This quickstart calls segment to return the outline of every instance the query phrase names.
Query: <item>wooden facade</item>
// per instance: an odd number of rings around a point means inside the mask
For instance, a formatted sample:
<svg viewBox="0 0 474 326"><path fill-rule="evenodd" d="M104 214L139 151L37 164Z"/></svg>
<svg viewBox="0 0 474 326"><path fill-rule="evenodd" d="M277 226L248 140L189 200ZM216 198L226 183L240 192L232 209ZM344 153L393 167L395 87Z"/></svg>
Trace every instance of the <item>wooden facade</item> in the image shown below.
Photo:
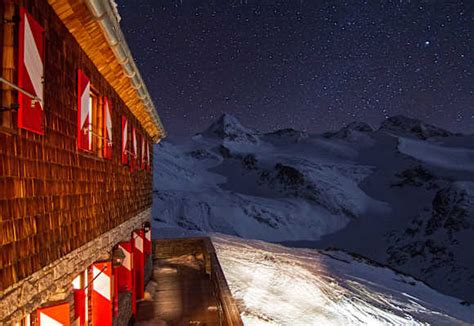
<svg viewBox="0 0 474 326"><path fill-rule="evenodd" d="M20 7L24 7L45 28L44 103L44 136L16 127L16 112L12 109L8 113L13 122L12 128L0 128L0 292L22 279L28 276L122 223L151 206L152 198L152 175L150 170L138 169L132 170L121 162L121 120L124 115L150 145L150 163L152 167L152 139L142 122L110 83L110 77L106 78L103 72L107 67L97 67L92 59L88 57L71 32L46 0L1 0L0 13L3 17L9 4L13 2L16 18ZM77 146L78 68L88 75L97 94L107 97L112 104L113 141L111 161L94 154L79 150ZM5 47L2 47L2 76L16 77L15 69L5 65ZM8 91L14 102L17 95L2 84L2 98L4 102ZM13 19L14 39L14 56L17 51L17 19ZM0 40L4 44L6 24L1 25Z"/></svg>

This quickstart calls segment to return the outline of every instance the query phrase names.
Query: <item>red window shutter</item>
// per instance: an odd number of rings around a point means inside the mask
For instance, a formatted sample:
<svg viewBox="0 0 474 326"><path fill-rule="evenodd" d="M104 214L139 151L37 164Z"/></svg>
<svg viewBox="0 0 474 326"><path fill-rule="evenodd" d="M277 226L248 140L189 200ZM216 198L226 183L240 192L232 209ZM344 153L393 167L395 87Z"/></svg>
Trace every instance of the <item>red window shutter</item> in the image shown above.
<svg viewBox="0 0 474 326"><path fill-rule="evenodd" d="M90 132L91 115L90 90L90 81L88 77L78 68L78 148L83 150L90 151L92 148L92 135Z"/></svg>
<svg viewBox="0 0 474 326"><path fill-rule="evenodd" d="M110 100L106 97L104 97L104 133L103 131L104 139L104 158L109 159L113 158L112 157L112 121L111 108L111 104Z"/></svg>
<svg viewBox="0 0 474 326"><path fill-rule="evenodd" d="M133 262L132 245L132 241L127 241L119 243L119 247L123 252L125 256L121 264L118 268L118 283L119 291L132 291L132 270Z"/></svg>
<svg viewBox="0 0 474 326"><path fill-rule="evenodd" d="M135 265L135 261L136 257L134 253L135 251L135 245L134 232L132 232L131 235L130 244L132 261L131 259L131 269L132 267L131 274L132 278L131 281L132 291L131 289L132 295L132 314L135 315L136 313L136 303L137 299L136 288L136 282Z"/></svg>
<svg viewBox="0 0 474 326"><path fill-rule="evenodd" d="M126 118L127 117L122 116L122 162L124 164L128 164L128 151L127 147L128 143L128 122Z"/></svg>
<svg viewBox="0 0 474 326"><path fill-rule="evenodd" d="M118 280L119 282L118 266L113 266L113 292L114 290L113 297L113 316L116 317L118 316L119 308L119 287Z"/></svg>
<svg viewBox="0 0 474 326"><path fill-rule="evenodd" d="M20 8L19 44L18 83L20 87L40 99L41 101L33 101L32 98L18 91L19 110L18 111L18 127L40 134L44 134L44 126L43 122L44 116L44 103L40 102L44 99L44 87L43 83L44 73L44 29L24 8Z"/></svg>
<svg viewBox="0 0 474 326"><path fill-rule="evenodd" d="M79 318L79 326L85 326L86 308L86 290L84 289L75 289L73 290L74 300L74 304L75 318Z"/></svg>
<svg viewBox="0 0 474 326"><path fill-rule="evenodd" d="M134 244L133 260L134 264L133 266L135 275L136 297L138 299L143 299L144 295L144 230L138 230L133 232Z"/></svg>
<svg viewBox="0 0 474 326"><path fill-rule="evenodd" d="M70 326L70 310L69 303L62 303L55 305L51 306L37 309L37 314L38 322L39 326Z"/></svg>
<svg viewBox="0 0 474 326"><path fill-rule="evenodd" d="M94 263L91 267L93 280L91 286L92 290L91 291L92 326L112 325L112 304L113 300L112 287L112 263L109 261L103 262Z"/></svg>
<svg viewBox="0 0 474 326"><path fill-rule="evenodd" d="M148 257L152 252L152 248L151 231L151 227L146 231L144 231L144 252Z"/></svg>

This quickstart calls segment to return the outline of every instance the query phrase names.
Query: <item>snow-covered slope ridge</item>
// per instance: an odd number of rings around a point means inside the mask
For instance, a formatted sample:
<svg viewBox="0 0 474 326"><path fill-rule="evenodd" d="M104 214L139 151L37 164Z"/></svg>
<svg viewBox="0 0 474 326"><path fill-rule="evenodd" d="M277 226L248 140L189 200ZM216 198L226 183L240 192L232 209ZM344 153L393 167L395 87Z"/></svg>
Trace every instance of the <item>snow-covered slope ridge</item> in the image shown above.
<svg viewBox="0 0 474 326"><path fill-rule="evenodd" d="M443 295L410 277L396 273L386 267L375 265L342 252L296 249L292 249L259 241L250 240L215 234L212 239L232 293L239 305L243 320L246 325L431 325L465 325L474 323L474 306L461 305L457 299Z"/></svg>

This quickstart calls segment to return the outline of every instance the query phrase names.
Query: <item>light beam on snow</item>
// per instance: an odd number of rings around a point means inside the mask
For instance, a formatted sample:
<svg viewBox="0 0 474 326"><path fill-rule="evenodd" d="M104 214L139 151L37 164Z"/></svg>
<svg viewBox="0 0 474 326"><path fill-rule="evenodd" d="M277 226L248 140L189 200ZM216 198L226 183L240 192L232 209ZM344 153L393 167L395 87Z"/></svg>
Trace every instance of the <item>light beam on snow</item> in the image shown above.
<svg viewBox="0 0 474 326"><path fill-rule="evenodd" d="M227 236L215 235L213 240L221 264L232 292L239 306L245 325L428 325L432 323L446 325L460 325L474 322L474 308L462 306L458 300L441 294L407 276L400 275L387 268L369 265L341 252L323 252L314 250L292 249L259 241L246 240Z"/></svg>

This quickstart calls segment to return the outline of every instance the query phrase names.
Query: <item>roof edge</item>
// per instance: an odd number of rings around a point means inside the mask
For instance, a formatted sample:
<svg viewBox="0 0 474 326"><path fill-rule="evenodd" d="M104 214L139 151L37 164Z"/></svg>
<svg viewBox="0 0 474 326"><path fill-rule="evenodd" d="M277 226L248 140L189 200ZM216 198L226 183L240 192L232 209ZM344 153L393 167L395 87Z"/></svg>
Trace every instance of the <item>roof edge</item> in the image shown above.
<svg viewBox="0 0 474 326"><path fill-rule="evenodd" d="M144 104L147 111L156 127L160 131L160 135L151 135L154 141L159 143L159 139L166 137L166 132L142 77L136 65L130 50L109 1L97 0L85 0L86 5L91 14L98 23L109 45L117 60L122 67L125 75L129 78L132 85L135 89L138 97Z"/></svg>

